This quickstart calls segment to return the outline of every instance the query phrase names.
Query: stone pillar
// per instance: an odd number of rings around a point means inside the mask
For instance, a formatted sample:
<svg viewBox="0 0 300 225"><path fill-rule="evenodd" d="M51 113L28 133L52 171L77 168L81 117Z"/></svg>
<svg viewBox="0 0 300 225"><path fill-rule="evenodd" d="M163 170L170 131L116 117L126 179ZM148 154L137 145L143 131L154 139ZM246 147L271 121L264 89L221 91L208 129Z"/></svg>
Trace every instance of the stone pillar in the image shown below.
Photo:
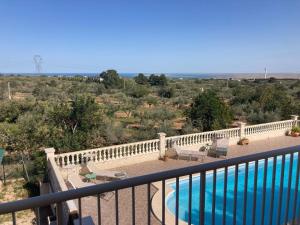
<svg viewBox="0 0 300 225"><path fill-rule="evenodd" d="M47 158L47 159L52 158L54 158L55 153L55 149L53 148L45 148L44 150L46 154Z"/></svg>
<svg viewBox="0 0 300 225"><path fill-rule="evenodd" d="M293 126L297 126L298 124L298 117L300 116L296 115L291 115L291 119L293 120Z"/></svg>
<svg viewBox="0 0 300 225"><path fill-rule="evenodd" d="M242 122L238 122L238 125L240 129L240 138L239 136L240 139L245 138L245 129L246 123Z"/></svg>
<svg viewBox="0 0 300 225"><path fill-rule="evenodd" d="M159 144L160 158L164 157L165 156L166 146L166 139L165 141L166 134L164 133L158 133L159 139Z"/></svg>

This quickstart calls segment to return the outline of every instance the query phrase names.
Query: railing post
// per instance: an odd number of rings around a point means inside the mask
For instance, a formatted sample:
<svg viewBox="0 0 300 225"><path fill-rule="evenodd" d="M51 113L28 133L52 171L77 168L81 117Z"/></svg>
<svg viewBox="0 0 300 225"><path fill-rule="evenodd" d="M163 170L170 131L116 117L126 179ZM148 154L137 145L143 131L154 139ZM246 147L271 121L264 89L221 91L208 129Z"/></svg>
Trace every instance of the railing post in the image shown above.
<svg viewBox="0 0 300 225"><path fill-rule="evenodd" d="M246 123L242 122L239 122L238 125L240 129L239 138L240 139L247 137L245 135L245 129Z"/></svg>
<svg viewBox="0 0 300 225"><path fill-rule="evenodd" d="M297 126L298 124L298 117L300 116L296 115L291 115L291 119L293 120L293 126Z"/></svg>
<svg viewBox="0 0 300 225"><path fill-rule="evenodd" d="M165 156L166 142L166 134L164 133L158 133L159 137L159 144L160 158L163 158Z"/></svg>
<svg viewBox="0 0 300 225"><path fill-rule="evenodd" d="M46 154L47 159L52 158L54 158L55 154L55 149L53 148L45 148L44 150Z"/></svg>

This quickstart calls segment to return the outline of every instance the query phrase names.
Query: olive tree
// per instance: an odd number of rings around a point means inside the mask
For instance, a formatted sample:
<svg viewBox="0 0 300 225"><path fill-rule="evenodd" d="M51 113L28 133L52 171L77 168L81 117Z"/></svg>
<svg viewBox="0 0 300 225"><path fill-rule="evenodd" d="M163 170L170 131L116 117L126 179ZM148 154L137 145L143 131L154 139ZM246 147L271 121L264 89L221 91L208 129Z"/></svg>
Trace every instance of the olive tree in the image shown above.
<svg viewBox="0 0 300 225"><path fill-rule="evenodd" d="M200 130L205 131L226 128L231 122L233 118L230 108L222 101L220 99L213 91L207 91L198 95L195 99L189 111L188 112L188 116L191 120L193 125Z"/></svg>

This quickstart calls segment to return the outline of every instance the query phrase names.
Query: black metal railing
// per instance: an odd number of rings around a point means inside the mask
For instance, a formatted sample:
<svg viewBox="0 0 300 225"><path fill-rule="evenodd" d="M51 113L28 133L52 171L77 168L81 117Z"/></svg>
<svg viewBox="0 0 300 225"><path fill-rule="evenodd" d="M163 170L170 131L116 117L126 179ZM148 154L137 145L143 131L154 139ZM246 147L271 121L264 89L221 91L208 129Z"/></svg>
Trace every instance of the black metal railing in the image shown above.
<svg viewBox="0 0 300 225"><path fill-rule="evenodd" d="M110 214L114 214L113 224L124 224L119 212L124 205L120 205L120 192L124 189L129 189L130 199L127 205L131 212L125 224L152 224L154 219L159 221L163 224L179 224L180 220L184 220L188 224L214 225L219 224L241 224L245 225L252 224L299 224L299 198L298 194L300 165L299 160L300 146L286 148L208 163L141 176L77 189L35 197L28 199L0 204L0 214L11 214L11 220L13 224L17 224L16 212L28 209L38 209L44 206L56 204L57 224L62 224L60 209L63 203L69 200L77 200L79 224L84 224L83 217L83 204L82 199L89 196L96 198L96 207L93 211L94 217L94 223L103 224L103 214L101 197L103 193L114 192L114 208L108 208ZM161 183L161 212L159 218L152 216L151 198L152 200L151 185L154 181ZM141 222L141 217L137 215L137 193L140 186L145 186L146 193L144 201L138 203L145 205L145 216ZM172 186L175 190L166 197L167 185ZM168 200L173 197L174 204L169 205ZM172 210L171 217L174 219L170 221L170 215L166 216ZM182 198L184 194L188 198Z"/></svg>

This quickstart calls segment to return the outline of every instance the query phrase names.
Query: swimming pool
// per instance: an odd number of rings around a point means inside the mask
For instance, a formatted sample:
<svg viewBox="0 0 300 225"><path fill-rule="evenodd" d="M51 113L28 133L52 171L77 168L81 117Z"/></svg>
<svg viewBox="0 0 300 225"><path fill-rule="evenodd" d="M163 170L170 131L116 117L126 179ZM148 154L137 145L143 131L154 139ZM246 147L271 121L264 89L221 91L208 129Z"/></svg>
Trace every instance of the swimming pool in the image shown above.
<svg viewBox="0 0 300 225"><path fill-rule="evenodd" d="M217 170L216 177L215 224L222 224L223 214L224 186L224 170ZM244 192L245 164L240 164L238 168L237 206L236 224L242 224L243 220L244 200ZM234 190L235 168L231 166L228 170L226 208L226 224L233 224L233 212ZM188 221L189 179L181 179L179 183L179 218L184 221ZM252 220L254 192L254 176L255 164L250 162L248 172L248 185L246 211L246 224L252 224ZM255 224L260 224L262 215L262 201L263 191L264 169L264 160L258 162L257 194L256 195L256 215ZM208 225L212 223L212 206L213 184L213 173L208 172L206 175L205 202L205 225ZM192 224L199 225L199 203L200 177L198 176L193 178L192 183ZM273 164L273 159L268 159L265 209L264 224L269 224L271 216L270 215L272 176ZM279 195L282 161L282 156L277 156L274 195L273 224L277 224L276 222L278 214ZM282 197L282 204L280 217L281 225L284 221L285 210L287 205L288 182L290 162L290 155L286 156L284 171L284 177ZM296 177L298 154L295 152L294 157L292 171L288 219L291 220L293 211ZM176 183L174 182L168 184L173 190L166 199L168 208L174 216L175 214L176 190ZM299 213L299 192L297 200L296 216Z"/></svg>

